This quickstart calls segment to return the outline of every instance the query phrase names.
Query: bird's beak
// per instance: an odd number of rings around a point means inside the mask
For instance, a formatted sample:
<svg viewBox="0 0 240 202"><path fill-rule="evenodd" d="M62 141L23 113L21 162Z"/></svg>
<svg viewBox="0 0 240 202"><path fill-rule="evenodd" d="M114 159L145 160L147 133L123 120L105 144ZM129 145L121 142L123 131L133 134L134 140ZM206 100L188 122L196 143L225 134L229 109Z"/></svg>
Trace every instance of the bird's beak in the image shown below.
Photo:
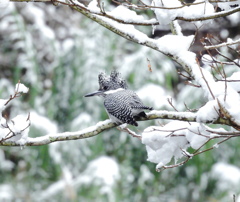
<svg viewBox="0 0 240 202"><path fill-rule="evenodd" d="M85 95L84 97L88 97L95 96L102 95L103 92L101 91L96 91Z"/></svg>

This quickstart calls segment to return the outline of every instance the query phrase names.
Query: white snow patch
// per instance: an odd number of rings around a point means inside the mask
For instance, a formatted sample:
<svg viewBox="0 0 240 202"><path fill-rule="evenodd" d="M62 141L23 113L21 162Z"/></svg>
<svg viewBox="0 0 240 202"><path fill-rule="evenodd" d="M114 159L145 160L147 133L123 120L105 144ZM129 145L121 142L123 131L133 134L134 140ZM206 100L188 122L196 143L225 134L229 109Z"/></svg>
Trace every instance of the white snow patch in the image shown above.
<svg viewBox="0 0 240 202"><path fill-rule="evenodd" d="M176 17L192 18L196 18L201 17L205 15L214 13L214 9L213 5L206 1L203 3L195 5L186 6L181 8L177 8L177 7L181 7L183 5L177 0L170 0L172 1L166 0L160 0L162 1L157 0L153 0L152 5L153 6L169 8L176 8L174 9L167 9L155 8L151 9L155 12L156 17L160 24L165 25L169 24L171 22L176 19ZM209 22L207 21L201 21L203 22L197 21L199 22L192 22L198 26L199 26L203 23ZM202 0L197 0L193 2L195 3L202 2Z"/></svg>
<svg viewBox="0 0 240 202"><path fill-rule="evenodd" d="M240 71L236 72L234 72L231 76L227 78L227 80L231 80L233 82L228 82L228 85L232 87L235 91L240 92Z"/></svg>
<svg viewBox="0 0 240 202"><path fill-rule="evenodd" d="M234 0L236 1L231 1L221 2L223 3L219 2L218 2L217 6L223 10L228 10L232 9L232 6L239 5L240 5L240 0Z"/></svg>
<svg viewBox="0 0 240 202"><path fill-rule="evenodd" d="M197 119L196 117L197 122L201 123L202 122L207 123L205 122L209 121L213 122L218 119L219 115L218 113L219 109L219 106L216 100L212 100L208 102L205 105L199 109L197 113Z"/></svg>
<svg viewBox="0 0 240 202"><path fill-rule="evenodd" d="M153 84L148 84L146 85L137 91L138 96L143 100L149 101L147 102L152 106L154 106L154 108L159 109L163 107L168 107L169 105L168 101L167 103L167 98L169 98L169 96L167 96L165 90L160 86Z"/></svg>
<svg viewBox="0 0 240 202"><path fill-rule="evenodd" d="M28 89L24 84L20 83L17 83L15 88L15 92L22 93L26 93L29 91L29 87Z"/></svg>
<svg viewBox="0 0 240 202"><path fill-rule="evenodd" d="M217 185L221 190L228 190L232 188L239 187L240 185L240 169L237 167L223 162L219 162L215 164L212 169L211 174L213 178L218 180Z"/></svg>
<svg viewBox="0 0 240 202"><path fill-rule="evenodd" d="M5 184L1 183L0 188L0 201L13 201L14 199L14 194L15 192L13 188L10 184L11 183Z"/></svg>
<svg viewBox="0 0 240 202"><path fill-rule="evenodd" d="M169 24L172 21L177 17L179 9L164 9L155 8L151 9L155 12L156 17L160 24L165 25ZM152 6L161 7L166 7L170 8L175 7L180 7L181 5L180 1L176 0L170 0L172 1L167 0L163 0L161 1L157 0L153 0L152 2Z"/></svg>
<svg viewBox="0 0 240 202"><path fill-rule="evenodd" d="M0 0L0 10L3 10L8 7L8 6L10 2L9 0Z"/></svg>
<svg viewBox="0 0 240 202"><path fill-rule="evenodd" d="M89 9L93 12L95 11L96 12L100 12L100 7L99 9L97 0L93 0L89 3L88 8ZM75 0L76 1L72 1L75 3L75 2L79 3L79 2Z"/></svg>
<svg viewBox="0 0 240 202"><path fill-rule="evenodd" d="M46 26L45 19L45 15L42 9L36 6L30 6L32 7L27 6L24 8L24 12L28 14L34 20L34 24L35 28L39 30L47 39L53 39L55 38L55 34L53 30L47 25Z"/></svg>
<svg viewBox="0 0 240 202"><path fill-rule="evenodd" d="M0 150L0 160L1 164L0 165L0 169L4 171L11 171L14 167L14 163L12 161L8 160L5 158L5 154L4 154L3 150Z"/></svg>
<svg viewBox="0 0 240 202"><path fill-rule="evenodd" d="M202 124L195 123L191 123L191 126L189 126L187 131L186 134L186 138L188 141L190 145L193 149L197 149L207 142L208 141L210 137L210 133L206 131L206 127Z"/></svg>
<svg viewBox="0 0 240 202"><path fill-rule="evenodd" d="M118 19L122 20L126 22L133 22L131 21L138 22L136 21L141 22L145 19L144 18L142 15L137 15L137 13L135 11L131 10L130 11L127 7L120 5L110 12L107 13L113 16Z"/></svg>
<svg viewBox="0 0 240 202"><path fill-rule="evenodd" d="M57 182L56 182L51 185L45 190L41 191L43 192L39 194L39 201L45 200L52 196L57 194L62 191L64 191L65 193L66 188L70 188L72 190L76 189L76 187L80 187L81 190L81 186L87 185L91 185L93 184L100 187L100 192L103 194L108 194L110 198L113 194L113 189L116 182L120 177L120 172L119 167L116 161L112 158L105 156L103 156L89 162L89 163L85 171L79 174L79 176L74 178L74 177L69 169L70 168L63 168L63 178Z"/></svg>
<svg viewBox="0 0 240 202"><path fill-rule="evenodd" d="M14 136L13 137L8 140L10 141L14 141L20 144L21 145L25 145L25 144L27 141L29 131L30 121L29 119L28 121L28 115L17 115L17 116L12 119L12 120L8 122L8 125L10 129L14 134Z"/></svg>
<svg viewBox="0 0 240 202"><path fill-rule="evenodd" d="M88 125L90 122L91 124L92 119L91 115L87 113L83 112L84 113L81 113L72 121L71 128L75 129L79 129L81 127Z"/></svg>
<svg viewBox="0 0 240 202"><path fill-rule="evenodd" d="M168 53L173 55L177 55L179 52L183 51L187 51L189 48L191 44L194 39L194 37L193 35L189 36L169 35L165 35L157 40L157 44L159 49L165 53Z"/></svg>
<svg viewBox="0 0 240 202"><path fill-rule="evenodd" d="M183 156L182 150L180 149L186 149L188 144L187 139L183 136L176 136L184 134L186 129L185 130L184 128L190 125L188 123L179 121L173 121L169 123L162 127L149 127L145 129L142 135L142 143L146 145L146 149L148 154L148 158L147 160L154 163L157 163L157 169L167 164L174 158L175 160L176 161ZM171 136L173 130L177 130L179 129L184 129L175 132L174 133L175 136Z"/></svg>
<svg viewBox="0 0 240 202"><path fill-rule="evenodd" d="M57 133L58 129L57 130L57 125L53 122L47 118L41 115L34 111L31 111L30 114L31 125L34 126L39 129L43 130L47 133L53 133L53 134Z"/></svg>
<svg viewBox="0 0 240 202"><path fill-rule="evenodd" d="M133 25L123 24L117 22L108 18L100 16L98 16L98 18L103 19L105 22L114 27L120 31L124 32L126 35L138 41L139 44L146 42L147 40L151 40L147 35L136 29L135 28ZM139 21L140 17L137 17L137 15L133 14L136 12L128 10L126 14L126 18L125 15L125 13L121 15L124 16L123 20L129 21L128 17L129 18L134 17L135 19L138 18ZM100 12L99 7L97 7L98 4L96 0L93 0L88 6L89 9L96 12ZM128 8L120 7L120 9L119 8L115 8L118 10L114 10L108 14L114 13L112 15L117 14L118 17L119 15L119 10L122 10L126 11L127 9Z"/></svg>
<svg viewBox="0 0 240 202"><path fill-rule="evenodd" d="M93 182L97 179L101 181L97 182L96 180L97 185L99 182L103 187L102 186L103 190L101 191L105 190L104 186L106 186L110 187L114 185L117 179L118 180L120 178L120 174L119 169L117 162L113 159L109 157L105 156L102 156L94 160L89 163L86 169L81 176L82 176L79 180L83 182L85 181L85 182L89 183Z"/></svg>
<svg viewBox="0 0 240 202"><path fill-rule="evenodd" d="M214 57L209 55L210 54L204 54L201 59L202 61L205 65L209 65L213 63L214 61L213 62Z"/></svg>

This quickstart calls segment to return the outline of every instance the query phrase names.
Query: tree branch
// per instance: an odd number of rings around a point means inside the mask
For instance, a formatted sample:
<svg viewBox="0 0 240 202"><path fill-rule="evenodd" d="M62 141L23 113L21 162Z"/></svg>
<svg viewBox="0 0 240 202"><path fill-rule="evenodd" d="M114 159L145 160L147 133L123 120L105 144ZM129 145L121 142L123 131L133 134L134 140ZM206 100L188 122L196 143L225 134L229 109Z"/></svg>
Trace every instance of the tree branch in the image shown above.
<svg viewBox="0 0 240 202"><path fill-rule="evenodd" d="M206 15L206 14L200 17L187 18L183 17L176 17L177 20L181 20L190 22L195 21L202 21L207 20L214 19L222 17L225 17L230 15L234 13L236 13L240 11L240 7L236 7L236 8L226 11L216 12L218 13L210 14Z"/></svg>
<svg viewBox="0 0 240 202"><path fill-rule="evenodd" d="M228 46L240 43L240 39L237 40L229 42L225 42L220 44L208 46L204 46L204 50L205 48L206 50L219 48L224 46Z"/></svg>
<svg viewBox="0 0 240 202"><path fill-rule="evenodd" d="M83 4L79 3L79 5L75 3L71 4L69 4L65 2L57 0L11 0L9 1L16 2L50 2L57 3L70 6L71 7L81 13L90 18L89 15L90 14L86 15L86 11L89 13L97 15L104 16L108 18L123 24L142 25L157 25L159 24L156 19L146 20L141 22L137 22L133 20L131 21L125 21L123 20L110 15L105 12L101 12L91 11L86 7ZM174 19L177 20L181 20L190 22L195 21L203 21L227 16L240 11L240 7L236 7L236 8L230 10L218 12L213 14L210 14L199 17L195 17L189 18L178 16ZM142 6L133 4L132 6L136 9L150 9L154 8L165 9L178 9L186 6L190 5L186 4L180 7L172 8L162 7L158 7L147 5ZM189 4L191 5L195 5L200 4L205 2L204 0L203 2L193 3ZM76 9L76 6L80 8L81 6L81 9ZM85 9L85 12L81 11Z"/></svg>
<svg viewBox="0 0 240 202"><path fill-rule="evenodd" d="M111 120L107 119L109 120L102 121L93 126L91 126L82 130L74 132L66 132L54 134L50 134L40 137L31 138L29 137L26 142L25 146L36 146L45 145L49 144L53 142L64 141L82 139L89 138L97 135L104 131L115 127L119 125L115 123L114 124ZM137 121L143 121L157 119L166 119L184 121L192 122L196 122L196 117L197 119L196 113L188 112L178 112L160 111L154 110L148 113L147 112L147 117L138 119ZM5 141L0 142L0 146L24 146L17 142L9 140ZM206 123L221 124L230 125L230 123L227 119L220 118L219 119L213 122L210 120Z"/></svg>

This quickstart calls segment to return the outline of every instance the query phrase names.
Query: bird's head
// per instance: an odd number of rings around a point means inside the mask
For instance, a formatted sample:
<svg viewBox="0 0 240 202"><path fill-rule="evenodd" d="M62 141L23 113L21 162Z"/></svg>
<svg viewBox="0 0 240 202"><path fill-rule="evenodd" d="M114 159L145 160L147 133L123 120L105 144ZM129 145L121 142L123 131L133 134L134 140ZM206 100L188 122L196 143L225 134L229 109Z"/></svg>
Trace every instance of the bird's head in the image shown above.
<svg viewBox="0 0 240 202"><path fill-rule="evenodd" d="M85 95L85 97L96 96L104 96L111 93L115 92L119 90L122 90L127 89L127 85L125 80L121 78L120 73L116 71L112 71L110 75L111 76L108 76L104 73L103 72L98 75L99 89L99 90L89 94Z"/></svg>

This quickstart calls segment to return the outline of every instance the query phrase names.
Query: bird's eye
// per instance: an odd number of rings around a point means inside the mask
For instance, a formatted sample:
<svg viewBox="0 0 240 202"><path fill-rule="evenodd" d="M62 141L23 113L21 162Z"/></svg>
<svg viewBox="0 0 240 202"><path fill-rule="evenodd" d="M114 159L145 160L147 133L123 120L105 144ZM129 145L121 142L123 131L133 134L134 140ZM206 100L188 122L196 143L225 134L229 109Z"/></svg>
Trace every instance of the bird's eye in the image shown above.
<svg viewBox="0 0 240 202"><path fill-rule="evenodd" d="M106 90L107 90L107 86L104 86L103 89Z"/></svg>

